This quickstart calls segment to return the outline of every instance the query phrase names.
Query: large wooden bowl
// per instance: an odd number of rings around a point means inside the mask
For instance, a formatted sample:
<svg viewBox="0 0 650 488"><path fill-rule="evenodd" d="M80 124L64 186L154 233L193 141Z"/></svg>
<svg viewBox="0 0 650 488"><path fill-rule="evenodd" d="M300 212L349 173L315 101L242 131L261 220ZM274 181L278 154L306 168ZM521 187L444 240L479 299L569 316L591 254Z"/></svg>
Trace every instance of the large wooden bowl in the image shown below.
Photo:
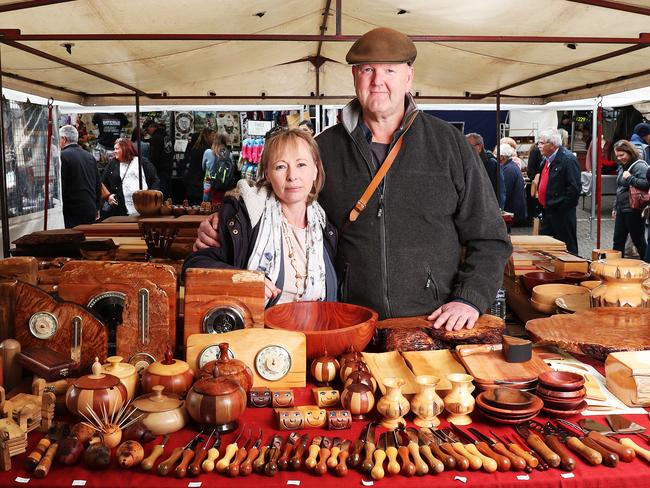
<svg viewBox="0 0 650 488"><path fill-rule="evenodd" d="M139 190L134 192L132 196L134 205L139 214L144 217L149 217L158 215L163 202L163 192L156 190Z"/></svg>
<svg viewBox="0 0 650 488"><path fill-rule="evenodd" d="M556 283L561 283L565 278L564 274L551 272L539 271L535 271L527 273L522 276L522 280L525 287L529 293L532 293L533 288L539 285L545 284Z"/></svg>
<svg viewBox="0 0 650 488"><path fill-rule="evenodd" d="M274 329L281 329L301 332L306 335L306 355L309 360L323 355L325 349L330 356L339 356L351 346L358 351L363 351L373 337L378 316L376 312L368 308L350 304L335 302L308 301L287 303L271 307L265 311L265 326Z"/></svg>

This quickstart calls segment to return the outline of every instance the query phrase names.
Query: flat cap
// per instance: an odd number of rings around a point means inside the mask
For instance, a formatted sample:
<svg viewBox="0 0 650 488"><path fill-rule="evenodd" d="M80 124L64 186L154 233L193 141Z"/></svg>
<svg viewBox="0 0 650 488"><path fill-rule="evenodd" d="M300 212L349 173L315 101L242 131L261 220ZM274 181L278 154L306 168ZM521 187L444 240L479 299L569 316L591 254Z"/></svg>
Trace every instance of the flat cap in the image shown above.
<svg viewBox="0 0 650 488"><path fill-rule="evenodd" d="M352 65L372 63L412 63L418 54L415 46L411 39L406 35L400 32L389 28L381 27L372 30L366 33L353 44L346 56L346 62Z"/></svg>
<svg viewBox="0 0 650 488"><path fill-rule="evenodd" d="M640 137L645 137L650 134L650 124L646 123L639 123L634 127L633 132L633 133L638 135Z"/></svg>

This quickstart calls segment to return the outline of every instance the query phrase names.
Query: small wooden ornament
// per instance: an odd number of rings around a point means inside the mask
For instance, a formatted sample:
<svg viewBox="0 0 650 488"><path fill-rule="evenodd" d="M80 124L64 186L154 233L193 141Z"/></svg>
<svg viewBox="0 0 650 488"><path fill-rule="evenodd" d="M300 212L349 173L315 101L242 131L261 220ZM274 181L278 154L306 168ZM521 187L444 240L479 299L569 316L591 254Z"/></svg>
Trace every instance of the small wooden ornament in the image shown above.
<svg viewBox="0 0 650 488"><path fill-rule="evenodd" d="M304 427L304 419L303 412L298 409L286 409L276 409L275 412L276 422L279 430L289 431L303 429Z"/></svg>
<svg viewBox="0 0 650 488"><path fill-rule="evenodd" d="M366 371L358 370L350 373L344 383L344 388L347 388L350 384L355 383L361 383L365 384L370 387L374 393L377 388L377 382L371 373Z"/></svg>
<svg viewBox="0 0 650 488"><path fill-rule="evenodd" d="M330 382L334 381L339 373L340 367L339 362L333 357L328 354L325 348L324 354L312 361L310 371L313 378L318 382L319 386L328 386Z"/></svg>
<svg viewBox="0 0 650 488"><path fill-rule="evenodd" d="M311 405L309 406L300 406L296 408L301 411L303 415L304 421L304 428L324 428L327 423L327 411L323 408L316 406Z"/></svg>
<svg viewBox="0 0 650 488"><path fill-rule="evenodd" d="M356 371L362 371L369 372L369 368L363 360L356 359L358 360L349 360L341 366L340 373L340 378L342 382L345 382L350 374Z"/></svg>
<svg viewBox="0 0 650 488"><path fill-rule="evenodd" d="M290 407L294 406L294 396L292 390L272 390L272 407L277 408L283 408Z"/></svg>
<svg viewBox="0 0 650 488"><path fill-rule="evenodd" d="M320 407L331 408L339 405L340 400L340 396L339 391L328 387L322 387L320 388L313 388L312 391L316 404Z"/></svg>
<svg viewBox="0 0 650 488"><path fill-rule="evenodd" d="M342 430L351 428L352 424L352 413L348 410L332 410L327 413L327 424L329 430Z"/></svg>
<svg viewBox="0 0 650 488"><path fill-rule="evenodd" d="M350 411L353 419L357 420L364 419L366 414L370 412L374 406L375 400L371 387L361 383L353 383L344 389L341 395L341 402L342 406Z"/></svg>
<svg viewBox="0 0 650 488"><path fill-rule="evenodd" d="M249 392L249 406L255 408L263 408L272 406L272 395L271 390L267 387L253 387Z"/></svg>

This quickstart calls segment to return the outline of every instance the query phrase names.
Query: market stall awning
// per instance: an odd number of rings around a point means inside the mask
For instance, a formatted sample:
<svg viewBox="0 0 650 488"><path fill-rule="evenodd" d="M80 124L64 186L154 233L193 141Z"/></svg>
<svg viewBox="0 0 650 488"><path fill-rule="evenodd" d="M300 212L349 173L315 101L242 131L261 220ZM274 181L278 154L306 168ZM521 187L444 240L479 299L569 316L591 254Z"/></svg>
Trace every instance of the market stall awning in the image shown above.
<svg viewBox="0 0 650 488"><path fill-rule="evenodd" d="M355 93L344 55L358 36L377 26L390 26L414 37L418 50L413 91L423 102L446 101L492 102L497 91L505 100L538 103L607 94L650 85L650 27L650 1L544 0L528 3L517 0L408 0L398 3L386 0L218 0L90 0L78 1L0 0L1 66L4 86L48 97L90 105L129 103L136 92L148 103L168 104L213 101L217 103L299 103L328 104L345 102Z"/></svg>

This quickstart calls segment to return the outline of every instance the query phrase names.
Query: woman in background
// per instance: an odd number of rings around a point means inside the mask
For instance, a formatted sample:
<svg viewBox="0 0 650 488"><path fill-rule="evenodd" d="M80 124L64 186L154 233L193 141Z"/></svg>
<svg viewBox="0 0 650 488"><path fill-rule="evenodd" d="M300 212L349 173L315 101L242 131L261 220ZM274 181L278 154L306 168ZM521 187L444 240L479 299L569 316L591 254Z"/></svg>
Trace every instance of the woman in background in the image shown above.
<svg viewBox="0 0 650 488"><path fill-rule="evenodd" d="M200 205L203 199L203 186L205 171L203 168L203 160L205 151L210 149L215 138L215 130L207 127L202 129L189 152L189 162L186 173L184 176L184 183L187 199L190 205Z"/></svg>
<svg viewBox="0 0 650 488"><path fill-rule="evenodd" d="M160 190L160 183L155 168L151 162L144 158L138 159L137 150L131 141L125 138L118 138L114 144L114 150L113 157L104 170L102 178L102 196L107 202L110 207L103 211L102 219L108 216L115 216L138 215L133 202L133 193L139 190L139 168L141 164L143 173L142 182L142 189Z"/></svg>

